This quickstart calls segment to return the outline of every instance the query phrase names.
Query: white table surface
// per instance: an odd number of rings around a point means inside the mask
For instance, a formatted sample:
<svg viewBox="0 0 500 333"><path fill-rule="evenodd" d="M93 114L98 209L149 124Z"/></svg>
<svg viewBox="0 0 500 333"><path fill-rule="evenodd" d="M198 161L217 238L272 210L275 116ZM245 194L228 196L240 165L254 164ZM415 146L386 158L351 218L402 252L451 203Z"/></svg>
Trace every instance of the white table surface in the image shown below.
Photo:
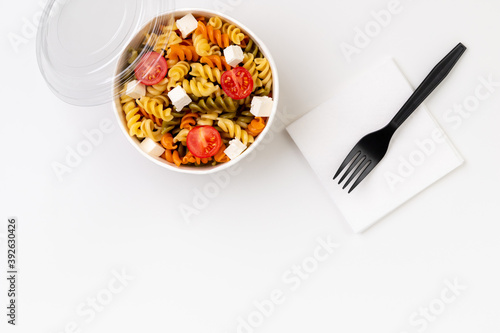
<svg viewBox="0 0 500 333"><path fill-rule="evenodd" d="M388 7L388 0L324 1L266 1L262 0L178 1L176 6L213 8L220 3L234 4L228 13L254 30L268 45L278 63L281 86L281 119L287 124L334 95L337 90L389 57L394 57L413 85L417 86L435 63L460 41L470 48L448 80L425 102L466 160L465 164L364 233L356 236L349 228L282 126L277 126L269 143L252 161L243 161L240 172L221 187L210 176L196 177L169 172L145 160L129 145L117 126L61 183L50 166L65 159L67 146L74 148L84 139L83 132L97 128L105 118L116 124L111 105L82 109L60 102L46 87L36 64L34 37L28 35L16 52L9 41L9 34L22 35L22 26L42 10L37 0L1 1L0 44L2 106L0 182L1 194L0 226L1 270L5 272L5 226L8 216L18 216L20 265L18 327L6 325L7 280L0 278L1 332L207 332L353 332L496 332L500 331L499 196L500 100L500 86L460 123L445 117L455 105L470 101L482 76L500 83L500 2L492 0L400 0L401 9L370 43L348 62L339 45L353 42L356 27L363 28L373 20L371 13ZM210 189L217 193L187 222L180 209L195 205L196 193ZM283 294L273 309L258 310L255 303L271 299L272 292ZM318 238L333 240L339 246L331 252L317 252ZM120 284L113 275L123 271L134 279ZM465 289L450 290L454 282ZM254 326L241 326L240 319L249 322ZM306 268L290 271L295 264ZM321 253L320 263L312 256Z"/></svg>

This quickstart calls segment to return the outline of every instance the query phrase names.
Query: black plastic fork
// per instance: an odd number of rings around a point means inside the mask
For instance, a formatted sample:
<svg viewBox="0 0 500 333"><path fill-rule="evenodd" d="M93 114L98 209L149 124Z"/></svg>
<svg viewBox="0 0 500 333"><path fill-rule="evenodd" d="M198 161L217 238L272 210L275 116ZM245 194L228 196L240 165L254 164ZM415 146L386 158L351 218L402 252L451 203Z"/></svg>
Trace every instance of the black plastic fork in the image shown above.
<svg viewBox="0 0 500 333"><path fill-rule="evenodd" d="M351 193L379 163L384 157L389 147L390 142L395 132L405 121L440 84L448 75L466 50L466 47L460 42L430 73L387 126L362 138L354 147L348 155L334 176L334 180L341 174L344 169L348 168L339 181L340 185L348 175L352 174L343 186L343 190L355 179L354 183L347 193Z"/></svg>

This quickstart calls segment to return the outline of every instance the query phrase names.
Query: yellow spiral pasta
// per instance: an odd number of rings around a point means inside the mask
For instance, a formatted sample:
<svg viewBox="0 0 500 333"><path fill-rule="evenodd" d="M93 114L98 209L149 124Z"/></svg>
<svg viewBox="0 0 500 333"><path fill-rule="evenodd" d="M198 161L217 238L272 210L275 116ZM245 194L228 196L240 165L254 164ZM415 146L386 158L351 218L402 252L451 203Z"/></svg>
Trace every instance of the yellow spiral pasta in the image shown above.
<svg viewBox="0 0 500 333"><path fill-rule="evenodd" d="M216 45L211 45L210 48L210 52L209 50L210 55L213 55L222 56L222 53L220 47Z"/></svg>
<svg viewBox="0 0 500 333"><path fill-rule="evenodd" d="M146 112L151 115L153 115L158 118L160 118L164 121L170 121L174 118L171 114L172 110L171 108L164 108L164 100L155 98L151 98L146 96L141 98L137 100L137 104Z"/></svg>
<svg viewBox="0 0 500 333"><path fill-rule="evenodd" d="M258 72L259 72L258 76L261 81L262 85L263 88L258 90L257 93L259 95L267 95L270 93L272 85L272 73L271 68L269 62L266 58L256 58L255 61L256 67Z"/></svg>
<svg viewBox="0 0 500 333"><path fill-rule="evenodd" d="M170 105L170 101L168 97L164 95L158 95L153 97L153 99L154 99L159 103L163 104L164 107L168 107Z"/></svg>
<svg viewBox="0 0 500 333"><path fill-rule="evenodd" d="M200 56L208 56L213 54L213 51L208 41L202 34L198 34L194 33L193 36L193 45L195 49L197 54Z"/></svg>
<svg viewBox="0 0 500 333"><path fill-rule="evenodd" d="M168 80L169 79L165 78L157 84L152 86L148 86L147 89L147 95L148 97L152 97L160 95L166 91L167 89Z"/></svg>
<svg viewBox="0 0 500 333"><path fill-rule="evenodd" d="M205 79L207 79L213 82L221 83L221 75L222 75L221 71L217 68L211 68L211 67L207 65L203 65L200 63L194 63L192 64L191 65L191 70L190 75L196 77L201 77Z"/></svg>
<svg viewBox="0 0 500 333"><path fill-rule="evenodd" d="M237 110L238 104L232 99L228 97L217 96L216 98L209 97L205 99L201 99L196 102L190 103L189 107L192 111L199 112L207 112L218 111L219 113L224 111L227 112L233 112Z"/></svg>
<svg viewBox="0 0 500 333"><path fill-rule="evenodd" d="M221 29L223 25L221 18L217 16L214 16L209 19L208 25L213 27L215 29Z"/></svg>
<svg viewBox="0 0 500 333"><path fill-rule="evenodd" d="M187 136L189 132L189 130L187 129L182 129L174 138L173 142L176 143L180 142L181 143L185 146L186 146Z"/></svg>
<svg viewBox="0 0 500 333"><path fill-rule="evenodd" d="M141 131L143 132L145 136L156 142L160 142L163 135L160 129L157 129L154 123L151 119L147 119L142 122L142 123L140 127Z"/></svg>
<svg viewBox="0 0 500 333"><path fill-rule="evenodd" d="M170 31L174 32L174 31L178 30L176 23L176 21L172 19L169 23L168 25L163 26L162 31L164 33L168 33Z"/></svg>
<svg viewBox="0 0 500 333"><path fill-rule="evenodd" d="M225 23L222 27L222 33L224 33L228 34L231 40L234 44L240 45L244 38L245 38L245 34L242 33L241 30L234 25L229 23Z"/></svg>
<svg viewBox="0 0 500 333"><path fill-rule="evenodd" d="M168 59L167 57L167 62L168 68L171 68L176 65L179 61L178 59Z"/></svg>
<svg viewBox="0 0 500 333"><path fill-rule="evenodd" d="M166 50L172 45L180 44L182 42L182 38L181 38L176 34L177 33L173 31L170 33L165 33L159 36L157 36L153 47L153 50L161 54L164 54L165 49Z"/></svg>
<svg viewBox="0 0 500 333"><path fill-rule="evenodd" d="M170 69L168 73L168 84L167 88L169 91L173 88L181 84L181 82L189 72L189 71L191 67L189 63L185 61L180 61L172 67Z"/></svg>
<svg viewBox="0 0 500 333"><path fill-rule="evenodd" d="M218 122L218 126L232 138L239 139L244 145L248 145L254 142L254 137L247 133L248 132L241 128L242 127L229 119L217 118Z"/></svg>
<svg viewBox="0 0 500 333"><path fill-rule="evenodd" d="M221 87L217 86L203 78L194 78L190 80L184 79L182 86L187 93L193 95L197 97L207 97L219 90Z"/></svg>
<svg viewBox="0 0 500 333"><path fill-rule="evenodd" d="M214 122L215 121L216 121L219 116L219 113L217 112L213 112L209 113L201 114L200 118L198 119L197 124L199 126L213 126Z"/></svg>
<svg viewBox="0 0 500 333"><path fill-rule="evenodd" d="M129 128L129 136L135 136L139 138L145 138L144 133L141 129L142 122L140 121L142 117L140 114L140 109L137 105L134 99L128 96L122 96L121 99L122 108L125 114L128 130Z"/></svg>
<svg viewBox="0 0 500 333"><path fill-rule="evenodd" d="M244 54L243 67L251 74L254 81L254 87L253 89L254 91L262 86L262 82L259 77L259 72L258 72L256 63L255 63L253 54L246 53Z"/></svg>

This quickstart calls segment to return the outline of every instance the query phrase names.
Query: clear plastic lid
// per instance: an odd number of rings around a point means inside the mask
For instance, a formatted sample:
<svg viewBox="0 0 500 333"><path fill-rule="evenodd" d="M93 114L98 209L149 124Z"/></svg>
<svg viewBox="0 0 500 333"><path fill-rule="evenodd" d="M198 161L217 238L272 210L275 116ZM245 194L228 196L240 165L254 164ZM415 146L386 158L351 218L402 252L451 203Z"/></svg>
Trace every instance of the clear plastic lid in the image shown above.
<svg viewBox="0 0 500 333"><path fill-rule="evenodd" d="M119 89L130 76L142 53L148 51L141 46L145 36L140 36L141 31L156 31L167 36L167 41L174 21L173 12L175 8L175 0L49 0L40 21L37 39L37 56L40 69L51 90L63 101L77 106L94 106L111 102L119 93ZM132 49L140 52L130 57L130 62L121 68L117 67L121 57Z"/></svg>

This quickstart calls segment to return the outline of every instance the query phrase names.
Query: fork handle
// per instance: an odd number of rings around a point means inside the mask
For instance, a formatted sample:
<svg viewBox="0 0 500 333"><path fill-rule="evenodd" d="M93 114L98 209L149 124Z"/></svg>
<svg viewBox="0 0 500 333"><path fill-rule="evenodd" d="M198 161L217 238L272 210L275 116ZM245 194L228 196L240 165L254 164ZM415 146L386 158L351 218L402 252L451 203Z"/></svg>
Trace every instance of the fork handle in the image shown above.
<svg viewBox="0 0 500 333"><path fill-rule="evenodd" d="M420 85L396 115L390 123L390 126L395 132L404 122L422 103L439 85L448 75L456 64L467 48L460 42L443 60L441 60Z"/></svg>

